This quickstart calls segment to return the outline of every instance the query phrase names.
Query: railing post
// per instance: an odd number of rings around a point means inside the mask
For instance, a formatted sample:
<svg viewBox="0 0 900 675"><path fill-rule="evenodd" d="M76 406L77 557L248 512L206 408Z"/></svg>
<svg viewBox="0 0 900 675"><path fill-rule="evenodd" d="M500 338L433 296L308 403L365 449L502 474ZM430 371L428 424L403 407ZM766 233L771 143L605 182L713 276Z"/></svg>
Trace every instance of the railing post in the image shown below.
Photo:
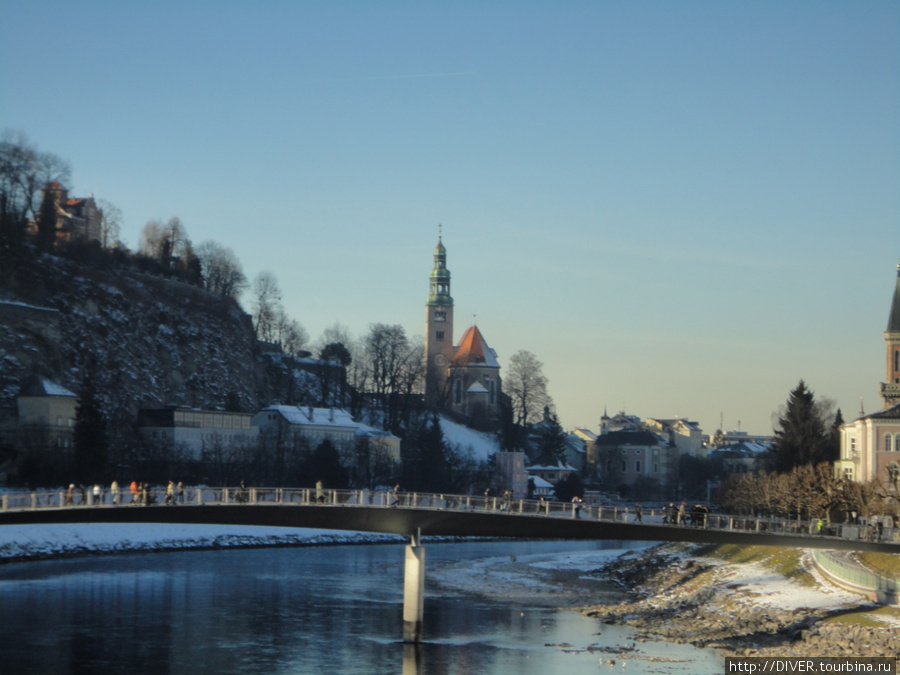
<svg viewBox="0 0 900 675"><path fill-rule="evenodd" d="M37 493L32 491L31 496L31 508L36 510L37 506Z"/></svg>
<svg viewBox="0 0 900 675"><path fill-rule="evenodd" d="M3 511L7 511L9 507L8 500L8 495L3 493L2 498L2 509Z"/></svg>
<svg viewBox="0 0 900 675"><path fill-rule="evenodd" d="M202 505L203 503L202 488L197 488L196 492L197 498L197 505Z"/></svg>

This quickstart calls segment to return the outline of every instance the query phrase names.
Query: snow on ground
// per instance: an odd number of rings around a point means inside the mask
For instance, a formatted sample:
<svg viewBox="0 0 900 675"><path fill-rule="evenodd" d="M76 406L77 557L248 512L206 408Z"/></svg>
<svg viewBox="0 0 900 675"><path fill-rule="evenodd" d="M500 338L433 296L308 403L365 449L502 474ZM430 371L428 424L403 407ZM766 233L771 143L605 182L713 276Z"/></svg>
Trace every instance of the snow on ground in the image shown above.
<svg viewBox="0 0 900 675"><path fill-rule="evenodd" d="M757 606L763 605L790 611L798 609L825 609L859 605L860 595L846 591L830 584L816 569L807 555L804 559L804 568L816 581L815 586L805 586L791 580L760 563L753 562L739 563L730 563L717 558L697 558L701 562L715 566L717 584L723 587L724 592L732 594L736 603Z"/></svg>
<svg viewBox="0 0 900 675"><path fill-rule="evenodd" d="M463 450L471 449L475 458L479 460L486 461L489 457L500 449L498 443L492 434L481 432L475 430L441 417L440 422L445 441L452 446L456 446Z"/></svg>
<svg viewBox="0 0 900 675"><path fill-rule="evenodd" d="M83 524L6 525L0 527L0 560L62 556L76 554L220 547L294 545L310 545L354 543L402 542L406 540L398 536L347 531L248 526L188 525L152 523L117 524L99 523Z"/></svg>

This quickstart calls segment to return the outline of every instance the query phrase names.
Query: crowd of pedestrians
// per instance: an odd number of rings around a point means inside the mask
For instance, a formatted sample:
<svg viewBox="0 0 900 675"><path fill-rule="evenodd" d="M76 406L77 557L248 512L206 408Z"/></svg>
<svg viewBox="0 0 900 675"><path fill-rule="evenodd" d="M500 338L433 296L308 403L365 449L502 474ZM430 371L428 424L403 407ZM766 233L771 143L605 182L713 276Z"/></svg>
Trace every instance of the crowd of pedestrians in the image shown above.
<svg viewBox="0 0 900 675"><path fill-rule="evenodd" d="M124 504L130 493L130 504L139 505L149 505L157 502L157 497L153 492L151 485L145 482L131 481L128 491L121 489L117 480L113 480L108 488L98 483L90 487L81 484L77 486L73 483L69 484L64 497L64 505L99 505L107 503L107 497L112 505ZM172 505L185 502L185 490L183 482L176 483L170 480L165 489L165 504Z"/></svg>

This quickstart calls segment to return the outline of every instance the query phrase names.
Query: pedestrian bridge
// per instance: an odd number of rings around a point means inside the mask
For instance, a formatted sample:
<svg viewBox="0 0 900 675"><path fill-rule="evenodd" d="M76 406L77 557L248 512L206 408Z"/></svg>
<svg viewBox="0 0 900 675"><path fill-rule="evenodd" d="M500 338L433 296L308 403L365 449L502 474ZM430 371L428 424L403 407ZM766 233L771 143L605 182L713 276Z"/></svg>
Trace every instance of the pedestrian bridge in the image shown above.
<svg viewBox="0 0 900 675"><path fill-rule="evenodd" d="M223 524L347 530L414 536L497 537L564 539L598 539L636 541L661 541L780 546L842 550L869 550L900 553L900 528L885 528L879 537L877 531L853 525L825 525L819 534L817 522L717 514L704 515L680 524L667 524L661 510L644 509L639 523L633 508L605 505L580 505L553 501L517 499L504 502L502 498L422 493L401 493L396 497L385 491L292 489L284 488L191 488L172 496L172 503L167 504L166 490L151 490L134 501L127 489L117 498L108 492L95 501L89 490L83 495L76 493L68 505L65 492L37 492L3 495L0 505L0 524L18 524L99 522L126 523L140 522L194 524Z"/></svg>
<svg viewBox="0 0 900 675"><path fill-rule="evenodd" d="M638 514L623 507L439 494L273 488L190 488L181 493L147 489L137 494L90 494L86 491L4 494L0 503L0 525L85 522L211 524L352 530L410 536L411 542L406 547L403 619L403 641L412 647L421 643L424 609L425 548L421 543L421 536L542 538L547 539L596 539L646 541L665 541L784 546L806 548L900 552L900 538L894 528L880 532L849 525L820 527L819 523L715 514L699 514L682 522L668 523L664 513L650 509ZM405 662L416 664L415 651Z"/></svg>

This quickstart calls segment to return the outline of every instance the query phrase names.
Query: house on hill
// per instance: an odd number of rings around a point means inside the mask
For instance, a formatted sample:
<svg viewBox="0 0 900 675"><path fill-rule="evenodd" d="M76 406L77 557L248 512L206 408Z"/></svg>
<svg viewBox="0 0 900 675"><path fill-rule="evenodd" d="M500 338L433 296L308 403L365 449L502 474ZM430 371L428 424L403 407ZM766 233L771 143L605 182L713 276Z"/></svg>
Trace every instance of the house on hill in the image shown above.
<svg viewBox="0 0 900 675"><path fill-rule="evenodd" d="M74 430L76 414L77 398L74 393L47 378L38 376L31 379L24 384L17 399L17 422L19 432L31 438L32 442L49 448L70 449L74 447Z"/></svg>
<svg viewBox="0 0 900 675"><path fill-rule="evenodd" d="M96 204L92 194L87 197L69 197L67 189L56 180L44 186L41 208L34 220L29 223L29 234L37 235L38 224L45 215L42 210L48 207L54 209L50 217L55 218L56 242L89 241L101 241L102 211Z"/></svg>

